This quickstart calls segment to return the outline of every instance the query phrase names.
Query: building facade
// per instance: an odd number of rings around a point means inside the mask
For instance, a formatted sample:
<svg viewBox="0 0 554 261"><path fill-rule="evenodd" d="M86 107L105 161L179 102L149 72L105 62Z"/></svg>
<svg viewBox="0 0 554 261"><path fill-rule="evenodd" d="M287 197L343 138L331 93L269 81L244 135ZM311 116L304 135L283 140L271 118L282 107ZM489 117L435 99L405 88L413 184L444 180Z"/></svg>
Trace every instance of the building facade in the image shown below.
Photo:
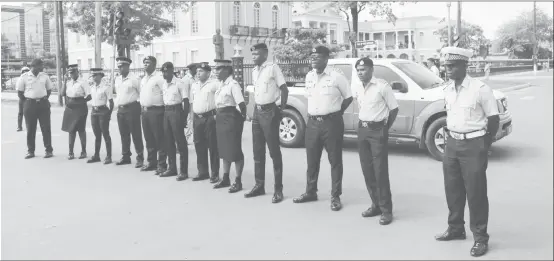
<svg viewBox="0 0 554 261"><path fill-rule="evenodd" d="M291 21L292 5L286 2L196 2L187 12L176 11L165 15L166 18L172 20L175 26L174 30L152 41L152 44L135 51L131 51L132 68L141 68L143 58L150 55L156 57L159 64L169 61L180 67L197 62L212 62L216 57L213 37L217 29L220 29L223 40L225 58L229 59L233 56L235 47L240 47L246 62L251 59L249 48L257 42L265 42L270 46L278 43L280 34L272 36L269 32L281 32L283 28L291 28ZM69 63L77 63L81 69L86 70L94 66L94 36L90 38L69 31L68 40ZM102 51L103 68L110 69L114 64L113 47L103 42Z"/></svg>

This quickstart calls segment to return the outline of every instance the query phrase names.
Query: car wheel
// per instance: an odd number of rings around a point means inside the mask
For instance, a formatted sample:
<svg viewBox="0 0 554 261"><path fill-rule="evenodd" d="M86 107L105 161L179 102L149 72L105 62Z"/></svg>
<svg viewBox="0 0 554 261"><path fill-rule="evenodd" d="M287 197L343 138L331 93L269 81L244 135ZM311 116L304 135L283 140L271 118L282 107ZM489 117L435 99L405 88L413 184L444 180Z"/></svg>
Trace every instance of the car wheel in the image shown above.
<svg viewBox="0 0 554 261"><path fill-rule="evenodd" d="M285 147L297 147L301 146L304 141L305 129L305 125L304 121L299 113L294 110L290 109L285 109L282 113L282 117L279 126L279 137L281 145Z"/></svg>
<svg viewBox="0 0 554 261"><path fill-rule="evenodd" d="M432 157L439 161L442 161L444 154L446 146L446 138L445 133L446 121L446 117L444 116L437 119L431 123L427 130L425 138L425 143L428 151Z"/></svg>

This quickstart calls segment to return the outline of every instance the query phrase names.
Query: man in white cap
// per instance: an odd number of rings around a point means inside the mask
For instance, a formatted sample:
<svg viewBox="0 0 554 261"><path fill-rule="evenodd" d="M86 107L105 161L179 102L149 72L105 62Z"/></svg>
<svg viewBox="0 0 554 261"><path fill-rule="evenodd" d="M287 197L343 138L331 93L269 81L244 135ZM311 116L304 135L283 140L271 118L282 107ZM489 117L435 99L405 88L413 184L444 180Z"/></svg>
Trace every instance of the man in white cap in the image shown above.
<svg viewBox="0 0 554 261"><path fill-rule="evenodd" d="M22 131L23 114L23 110L25 99L20 98L19 101L18 121L18 123L17 132ZM22 75L30 71L31 70L27 67L23 67L21 70L21 75ZM19 80L21 77L17 79Z"/></svg>
<svg viewBox="0 0 554 261"><path fill-rule="evenodd" d="M487 194L487 183L486 172L488 161L488 151L499 126L498 107L491 88L482 82L467 75L467 69L469 58L473 55L473 51L455 47L446 47L441 50L443 55L447 76L450 80L444 86L445 104L447 115L447 126L445 131L447 140L443 162L444 181L447 203L449 209L448 222L448 229L443 233L434 237L439 241L447 241L466 238L464 223L464 213L466 198L468 202L470 214L470 228L474 236L474 244L470 251L471 255L477 257L487 253L489 237L487 230L489 206Z"/></svg>

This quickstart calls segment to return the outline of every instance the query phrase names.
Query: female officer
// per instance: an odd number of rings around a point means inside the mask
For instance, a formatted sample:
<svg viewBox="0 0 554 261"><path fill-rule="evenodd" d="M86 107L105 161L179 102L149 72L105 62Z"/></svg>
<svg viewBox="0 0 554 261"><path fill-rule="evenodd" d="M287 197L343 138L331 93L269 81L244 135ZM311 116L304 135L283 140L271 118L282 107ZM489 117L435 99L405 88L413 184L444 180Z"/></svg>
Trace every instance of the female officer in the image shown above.
<svg viewBox="0 0 554 261"><path fill-rule="evenodd" d="M236 173L236 180L229 190L230 194L242 190L242 186L241 177L244 165L244 157L241 145L244 122L246 115L246 107L240 85L231 77L233 70L230 60L213 60L216 64L216 74L220 83L220 87L215 93L215 101L217 110L216 117L216 132L219 157L222 159L224 176L221 181L214 186L215 189L222 188L230 186L230 180L229 176L231 163L235 161ZM240 113L236 108L238 104Z"/></svg>
<svg viewBox="0 0 554 261"><path fill-rule="evenodd" d="M102 137L103 137L106 145L106 151L107 155L104 161L104 164L108 164L112 163L112 148L111 137L109 131L109 125L114 106L113 95L113 89L102 80L104 73L102 72L102 68L92 68L91 70L93 79L94 81L91 88L91 101L92 105L91 118L91 123L95 138L95 151L93 157L86 162L91 163L100 162L100 158L99 154L101 146Z"/></svg>

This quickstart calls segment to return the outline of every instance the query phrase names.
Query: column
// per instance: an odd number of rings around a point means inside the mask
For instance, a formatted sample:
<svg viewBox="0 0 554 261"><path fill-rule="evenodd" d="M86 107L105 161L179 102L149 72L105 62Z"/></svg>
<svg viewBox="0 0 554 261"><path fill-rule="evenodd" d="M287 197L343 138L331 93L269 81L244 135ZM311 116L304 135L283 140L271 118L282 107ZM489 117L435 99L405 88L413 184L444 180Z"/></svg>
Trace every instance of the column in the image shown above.
<svg viewBox="0 0 554 261"><path fill-rule="evenodd" d="M399 43L398 38L398 31L395 31L395 49L397 50L399 49L399 45L397 44Z"/></svg>
<svg viewBox="0 0 554 261"><path fill-rule="evenodd" d="M383 36L383 50L386 50L386 32L381 32Z"/></svg>
<svg viewBox="0 0 554 261"><path fill-rule="evenodd" d="M412 49L412 30L408 30L408 37L409 35L408 42L408 48L411 49Z"/></svg>

